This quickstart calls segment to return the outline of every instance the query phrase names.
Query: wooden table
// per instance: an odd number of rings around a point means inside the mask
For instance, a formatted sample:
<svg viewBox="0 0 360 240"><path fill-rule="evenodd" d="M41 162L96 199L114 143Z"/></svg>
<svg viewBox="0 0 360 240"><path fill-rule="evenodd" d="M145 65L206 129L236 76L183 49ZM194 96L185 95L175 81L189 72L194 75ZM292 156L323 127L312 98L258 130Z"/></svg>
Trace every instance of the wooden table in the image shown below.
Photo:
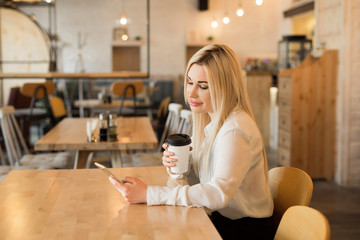
<svg viewBox="0 0 360 240"><path fill-rule="evenodd" d="M57 239L65 240L72 239L76 240L124 239L165 239L178 240L189 239L222 239L202 208L189 208L177 206L148 206L144 204L127 204L122 196L109 182L106 176L99 169L82 169L80 170L42 170L12 171L0 184L0 239L4 240ZM164 167L139 167L133 168L112 169L113 173L120 178L127 176L134 176L138 177L150 185L162 185L173 186L186 184L185 180L177 181L169 177Z"/></svg>
<svg viewBox="0 0 360 240"><path fill-rule="evenodd" d="M84 168L88 157L91 152L98 151L109 151L111 155L112 167L122 167L121 150L152 149L157 148L158 142L148 117L139 117L125 118L121 117L117 118L118 130L118 141L114 142L88 142L87 139L86 122L92 118L65 118L52 129L48 133L35 143L35 150L40 151L65 150L75 150L77 151L74 168ZM96 130L94 131L97 133L100 131Z"/></svg>

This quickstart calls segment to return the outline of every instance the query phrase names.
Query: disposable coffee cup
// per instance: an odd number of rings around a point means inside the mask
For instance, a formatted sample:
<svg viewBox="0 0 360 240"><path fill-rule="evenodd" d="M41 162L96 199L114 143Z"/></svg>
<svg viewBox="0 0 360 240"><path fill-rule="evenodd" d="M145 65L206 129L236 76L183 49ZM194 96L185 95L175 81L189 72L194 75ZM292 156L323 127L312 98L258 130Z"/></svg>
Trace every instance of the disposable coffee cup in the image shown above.
<svg viewBox="0 0 360 240"><path fill-rule="evenodd" d="M175 134L168 136L168 137L165 142L168 146L168 151L174 153L174 157L173 155L172 158L176 158L178 160L175 162L176 166L172 167L171 168L171 172L175 173L176 174L184 174L188 172L189 168L189 154L191 141L190 137L186 134Z"/></svg>

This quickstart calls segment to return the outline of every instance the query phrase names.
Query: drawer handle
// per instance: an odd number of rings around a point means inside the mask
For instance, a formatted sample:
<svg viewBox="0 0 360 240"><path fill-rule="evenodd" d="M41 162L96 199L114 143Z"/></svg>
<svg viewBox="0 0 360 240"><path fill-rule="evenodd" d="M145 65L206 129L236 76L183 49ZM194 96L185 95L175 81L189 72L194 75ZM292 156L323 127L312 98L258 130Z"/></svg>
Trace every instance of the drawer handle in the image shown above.
<svg viewBox="0 0 360 240"><path fill-rule="evenodd" d="M284 138L282 138L282 142L285 142L287 140Z"/></svg>
<svg viewBox="0 0 360 240"><path fill-rule="evenodd" d="M284 160L286 158L283 156L281 156L281 159Z"/></svg>
<svg viewBox="0 0 360 240"><path fill-rule="evenodd" d="M286 124L286 121L284 120L282 120L282 124Z"/></svg>

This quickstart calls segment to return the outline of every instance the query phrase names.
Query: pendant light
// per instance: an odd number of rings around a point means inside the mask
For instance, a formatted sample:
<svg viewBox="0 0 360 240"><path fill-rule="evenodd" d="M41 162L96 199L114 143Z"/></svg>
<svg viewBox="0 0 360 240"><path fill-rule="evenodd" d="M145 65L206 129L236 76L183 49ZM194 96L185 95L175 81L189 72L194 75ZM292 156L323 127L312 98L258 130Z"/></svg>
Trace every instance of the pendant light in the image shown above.
<svg viewBox="0 0 360 240"><path fill-rule="evenodd" d="M224 16L222 20L224 24L228 24L230 21L229 17L228 16L228 12L227 14L228 7L227 0L225 2L225 12Z"/></svg>
<svg viewBox="0 0 360 240"><path fill-rule="evenodd" d="M224 18L222 20L224 24L228 24L230 21L229 17L228 17L227 13L225 13Z"/></svg>
<svg viewBox="0 0 360 240"><path fill-rule="evenodd" d="M237 16L242 17L244 14L245 13L241 3L238 5L237 13L236 11Z"/></svg>
<svg viewBox="0 0 360 240"><path fill-rule="evenodd" d="M214 19L211 23L211 27L213 28L217 28L218 26L218 24L216 20Z"/></svg>
<svg viewBox="0 0 360 240"><path fill-rule="evenodd" d="M256 0L256 2L255 2L257 6L261 6L263 4L263 0Z"/></svg>
<svg viewBox="0 0 360 240"><path fill-rule="evenodd" d="M122 25L126 25L128 21L126 16L125 5L124 1L126 0L122 0L122 9L123 13L121 14L120 23Z"/></svg>

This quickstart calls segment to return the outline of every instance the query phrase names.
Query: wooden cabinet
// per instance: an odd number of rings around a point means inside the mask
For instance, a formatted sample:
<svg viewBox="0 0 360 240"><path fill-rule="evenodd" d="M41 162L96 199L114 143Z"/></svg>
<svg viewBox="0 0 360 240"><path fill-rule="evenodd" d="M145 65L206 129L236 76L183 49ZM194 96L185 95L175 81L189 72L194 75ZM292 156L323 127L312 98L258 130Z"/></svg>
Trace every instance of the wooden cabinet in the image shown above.
<svg viewBox="0 0 360 240"><path fill-rule="evenodd" d="M337 59L337 51L326 51L321 58L314 58L309 55L300 65L293 69L285 70L279 74L278 91L279 117L278 160L278 165L283 166L293 166L304 170L313 178L326 178L328 181L333 179L335 164L335 156L336 152L335 145L336 97L337 75L338 60Z"/></svg>
<svg viewBox="0 0 360 240"><path fill-rule="evenodd" d="M114 41L112 47L112 71L141 71L141 48L143 44L139 41Z"/></svg>

